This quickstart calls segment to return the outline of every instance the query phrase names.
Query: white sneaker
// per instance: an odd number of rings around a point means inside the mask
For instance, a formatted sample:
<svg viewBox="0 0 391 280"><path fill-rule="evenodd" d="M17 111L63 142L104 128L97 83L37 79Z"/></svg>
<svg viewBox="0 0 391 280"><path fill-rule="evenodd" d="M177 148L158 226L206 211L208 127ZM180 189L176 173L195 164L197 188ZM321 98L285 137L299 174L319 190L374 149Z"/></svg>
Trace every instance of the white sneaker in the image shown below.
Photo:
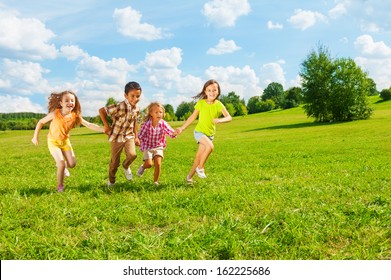
<svg viewBox="0 0 391 280"><path fill-rule="evenodd" d="M204 171L204 169L199 169L197 166L196 171L196 172L199 178L205 178L207 177Z"/></svg>
<svg viewBox="0 0 391 280"><path fill-rule="evenodd" d="M115 184L116 183L111 183L109 179L107 183L107 188L108 190L112 190Z"/></svg>
<svg viewBox="0 0 391 280"><path fill-rule="evenodd" d="M64 176L66 177L70 177L70 173L68 169L66 167L64 170Z"/></svg>
<svg viewBox="0 0 391 280"><path fill-rule="evenodd" d="M186 181L188 184L192 184L193 183L193 179L188 177L188 174L186 177Z"/></svg>
<svg viewBox="0 0 391 280"><path fill-rule="evenodd" d="M157 181L155 182L154 183L155 187L158 187L159 186L159 182Z"/></svg>
<svg viewBox="0 0 391 280"><path fill-rule="evenodd" d="M133 180L133 177L132 172L130 168L130 166L128 169L124 169L124 172L126 179L130 181L131 180Z"/></svg>

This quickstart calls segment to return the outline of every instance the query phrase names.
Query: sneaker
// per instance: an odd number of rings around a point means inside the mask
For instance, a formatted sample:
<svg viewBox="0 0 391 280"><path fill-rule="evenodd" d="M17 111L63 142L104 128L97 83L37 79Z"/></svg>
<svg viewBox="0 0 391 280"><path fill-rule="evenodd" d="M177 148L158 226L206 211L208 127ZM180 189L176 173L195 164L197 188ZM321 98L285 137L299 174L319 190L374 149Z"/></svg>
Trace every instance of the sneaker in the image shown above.
<svg viewBox="0 0 391 280"><path fill-rule="evenodd" d="M144 173L145 169L144 170L143 166L142 164L138 170L137 174L140 178Z"/></svg>
<svg viewBox="0 0 391 280"><path fill-rule="evenodd" d="M70 177L70 173L68 169L66 167L64 170L64 176L66 177Z"/></svg>
<svg viewBox="0 0 391 280"><path fill-rule="evenodd" d="M188 174L186 177L186 181L188 184L192 184L193 183L193 179L188 177Z"/></svg>
<svg viewBox="0 0 391 280"><path fill-rule="evenodd" d="M131 180L133 180L133 177L132 172L130 168L130 166L128 169L124 169L124 171L126 179L130 181Z"/></svg>
<svg viewBox="0 0 391 280"><path fill-rule="evenodd" d="M155 187L158 187L159 186L159 182L155 181L157 182L154 182Z"/></svg>
<svg viewBox="0 0 391 280"><path fill-rule="evenodd" d="M204 169L199 169L197 166L196 171L196 172L199 178L206 178L207 176L205 174Z"/></svg>
<svg viewBox="0 0 391 280"><path fill-rule="evenodd" d="M111 183L109 179L107 183L107 188L108 190L112 190L113 186L114 188L115 183Z"/></svg>
<svg viewBox="0 0 391 280"><path fill-rule="evenodd" d="M57 189L57 192L64 192L64 186L63 185L59 185Z"/></svg>

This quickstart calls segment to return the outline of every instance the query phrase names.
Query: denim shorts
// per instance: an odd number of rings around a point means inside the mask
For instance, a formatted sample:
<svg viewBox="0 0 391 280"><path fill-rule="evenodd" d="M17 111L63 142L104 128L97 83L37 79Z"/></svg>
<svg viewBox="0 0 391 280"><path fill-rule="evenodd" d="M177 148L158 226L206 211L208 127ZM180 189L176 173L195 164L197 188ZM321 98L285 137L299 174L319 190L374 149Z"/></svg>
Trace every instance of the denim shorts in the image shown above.
<svg viewBox="0 0 391 280"><path fill-rule="evenodd" d="M198 144L199 142L202 137L203 136L207 136L205 137L209 138L212 142L214 138L214 136L208 136L201 132L195 131L194 129L194 137Z"/></svg>

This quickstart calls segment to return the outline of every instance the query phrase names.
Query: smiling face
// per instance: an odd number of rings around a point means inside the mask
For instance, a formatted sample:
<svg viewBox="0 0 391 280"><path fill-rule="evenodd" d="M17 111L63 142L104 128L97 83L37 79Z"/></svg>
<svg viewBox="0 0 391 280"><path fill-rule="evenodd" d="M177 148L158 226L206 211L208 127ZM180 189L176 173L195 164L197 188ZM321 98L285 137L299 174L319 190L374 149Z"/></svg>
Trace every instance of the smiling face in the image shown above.
<svg viewBox="0 0 391 280"><path fill-rule="evenodd" d="M62 106L62 110L71 112L75 107L76 101L76 99L74 95L70 93L64 93L60 102L61 108Z"/></svg>
<svg viewBox="0 0 391 280"><path fill-rule="evenodd" d="M125 97L132 106L135 106L140 100L141 94L141 90L137 89L132 89L127 92L129 93L125 93Z"/></svg>
<svg viewBox="0 0 391 280"><path fill-rule="evenodd" d="M208 85L205 89L205 93L207 97L207 101L209 102L213 102L214 101L219 97L220 93L218 85L215 83Z"/></svg>

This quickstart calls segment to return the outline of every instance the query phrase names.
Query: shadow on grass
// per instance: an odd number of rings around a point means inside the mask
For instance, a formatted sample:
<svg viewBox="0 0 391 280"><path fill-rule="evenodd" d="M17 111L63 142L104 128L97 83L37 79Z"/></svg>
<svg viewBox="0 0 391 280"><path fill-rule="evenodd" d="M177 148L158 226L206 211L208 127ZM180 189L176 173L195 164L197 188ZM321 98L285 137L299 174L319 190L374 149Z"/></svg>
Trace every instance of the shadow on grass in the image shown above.
<svg viewBox="0 0 391 280"><path fill-rule="evenodd" d="M156 186L151 182L120 182L115 184L111 190L108 189L106 183L102 184L82 184L78 186L65 186L65 190L64 193L71 192L78 192L82 194L95 191L102 191L107 194L122 193L128 193L151 192L158 192L163 191L168 188L180 189L183 188L193 188L196 183L188 184L184 181L179 181L167 183L162 183ZM57 193L56 188L52 186L48 187L24 187L17 190L20 196L27 196L25 197L48 195L48 194ZM14 190L0 189L0 195L4 195L16 192Z"/></svg>
<svg viewBox="0 0 391 280"><path fill-rule="evenodd" d="M56 189L48 187L40 187L26 188L27 187L19 189L19 194L22 196L28 196L26 197L33 196L40 196L45 194L46 195L51 193L56 192Z"/></svg>
<svg viewBox="0 0 391 280"><path fill-rule="evenodd" d="M265 130L269 130L288 129L292 129L305 128L312 127L327 126L339 123L340 122L317 123L319 122L308 122L304 123L301 123L284 125L280 125L265 127L248 130L244 131L247 132L249 132Z"/></svg>
<svg viewBox="0 0 391 280"><path fill-rule="evenodd" d="M140 181L132 182L118 182L108 190L106 183L98 185L82 184L77 187L73 188L81 193L85 193L97 190L103 191L105 193L110 194L121 193L125 193L154 192L159 192L164 190L168 188L188 188L193 187L185 182L171 182L167 184L165 183L161 183L157 186L154 185L153 182Z"/></svg>

